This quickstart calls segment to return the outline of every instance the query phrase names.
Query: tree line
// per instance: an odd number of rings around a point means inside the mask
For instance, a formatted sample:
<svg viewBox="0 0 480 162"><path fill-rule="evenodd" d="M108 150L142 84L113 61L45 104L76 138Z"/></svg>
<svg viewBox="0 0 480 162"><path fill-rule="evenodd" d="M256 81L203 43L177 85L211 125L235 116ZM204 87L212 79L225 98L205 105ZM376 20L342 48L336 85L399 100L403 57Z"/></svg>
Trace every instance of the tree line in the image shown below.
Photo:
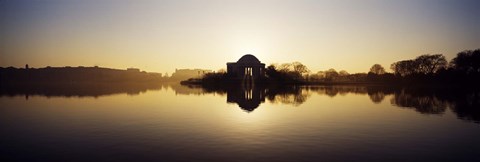
<svg viewBox="0 0 480 162"><path fill-rule="evenodd" d="M392 69L396 78L403 82L419 82L452 83L478 83L480 80L480 48L475 50L466 50L458 53L451 61L447 61L442 54L437 54L429 55L431 54L422 55L410 60L404 60L393 63L390 68Z"/></svg>
<svg viewBox="0 0 480 162"><path fill-rule="evenodd" d="M113 83L156 83L164 81L169 78L163 77L160 73L156 73L141 71L139 69L131 68L124 70L107 68L95 66L96 67L50 67L50 66L43 68L29 68L27 64L25 68L16 68L12 67L4 68L0 67L0 86L6 85L11 86L11 85L40 84L83 84L90 83L88 84L104 83L108 84Z"/></svg>
<svg viewBox="0 0 480 162"><path fill-rule="evenodd" d="M307 84L338 83L375 83L392 84L429 83L450 83L454 84L463 83L468 83L473 84L480 81L480 49L474 50L466 50L458 53L451 61L447 61L443 54L424 54L413 59L397 61L391 64L390 68L392 73L386 71L382 65L378 64L373 64L367 73L357 73L351 74L344 70L338 71L332 68L324 71L319 71L315 73L311 73L307 66L299 62L286 63L280 64L272 64L265 68L265 80L270 83L303 83ZM221 80L223 74L206 75L205 79L210 81Z"/></svg>

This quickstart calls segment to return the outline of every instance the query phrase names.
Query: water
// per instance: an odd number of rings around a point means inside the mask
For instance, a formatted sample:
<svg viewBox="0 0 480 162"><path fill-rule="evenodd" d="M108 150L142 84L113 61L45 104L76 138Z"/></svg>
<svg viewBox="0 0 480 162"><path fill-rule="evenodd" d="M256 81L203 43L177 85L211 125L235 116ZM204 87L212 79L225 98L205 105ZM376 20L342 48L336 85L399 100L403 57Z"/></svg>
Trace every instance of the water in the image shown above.
<svg viewBox="0 0 480 162"><path fill-rule="evenodd" d="M475 90L468 90L425 88L406 88L350 86L278 87L274 88L250 87L207 88L189 87L177 85L160 85L156 86L89 86L94 88L77 87L45 88L12 88L3 89L0 99L0 152L2 161L205 161L383 161L480 161L480 93Z"/></svg>

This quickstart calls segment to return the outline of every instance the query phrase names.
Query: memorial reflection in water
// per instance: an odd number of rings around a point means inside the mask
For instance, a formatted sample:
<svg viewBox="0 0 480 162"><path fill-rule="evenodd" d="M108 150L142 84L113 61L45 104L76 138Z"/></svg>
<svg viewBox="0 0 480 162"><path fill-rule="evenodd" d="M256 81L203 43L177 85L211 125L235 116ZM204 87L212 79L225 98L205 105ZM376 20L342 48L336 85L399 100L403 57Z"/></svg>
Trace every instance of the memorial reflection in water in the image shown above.
<svg viewBox="0 0 480 162"><path fill-rule="evenodd" d="M236 103L239 107L247 112L251 112L260 107L262 103L267 101L273 103L297 105L305 103L311 94L325 95L331 97L348 94L368 95L370 99L373 103L379 103L384 102L386 98L393 105L400 108L412 109L421 114L444 114L447 109L449 109L456 114L458 118L469 121L480 122L480 91L475 88L443 88L399 87L369 86L293 86L269 87L258 85L230 86L225 86L221 88L215 87L185 86L178 84L155 84L147 85L123 84L119 85L111 84L105 84L81 85L57 85L22 87L2 87L0 91L0 96L16 96L20 95L24 96L27 100L32 96L63 97L99 97L125 93L131 95L136 95L150 91L155 91L167 89L173 89L177 95L202 95L215 94L226 95L226 103Z"/></svg>

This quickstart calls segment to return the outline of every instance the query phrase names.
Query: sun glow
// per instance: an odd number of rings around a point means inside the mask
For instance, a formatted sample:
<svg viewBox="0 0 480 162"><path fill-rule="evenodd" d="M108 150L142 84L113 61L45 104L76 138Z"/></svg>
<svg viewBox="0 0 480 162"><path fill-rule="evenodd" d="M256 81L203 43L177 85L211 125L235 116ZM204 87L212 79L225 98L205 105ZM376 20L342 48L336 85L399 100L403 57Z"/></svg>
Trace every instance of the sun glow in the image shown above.
<svg viewBox="0 0 480 162"><path fill-rule="evenodd" d="M177 68L199 68L215 70L225 67L225 62L234 61L246 54L252 54L266 64L298 61L306 65L313 72L333 68L350 72L365 72L374 64L380 64L387 68L393 62L429 53L442 53L450 60L459 51L478 48L480 23L474 21L478 14L473 5L467 3L455 5L449 3L408 2L402 1L374 2L367 4L355 1L348 2L326 1L265 1L252 3L248 1L229 2L211 1L151 1L135 4L107 1L95 2L91 1L32 1L28 3L13 1L2 1L0 8L0 22L2 26L0 42L0 67L22 67L27 63L34 67L59 66L98 66L116 68L136 67L146 71L154 72L171 73Z"/></svg>

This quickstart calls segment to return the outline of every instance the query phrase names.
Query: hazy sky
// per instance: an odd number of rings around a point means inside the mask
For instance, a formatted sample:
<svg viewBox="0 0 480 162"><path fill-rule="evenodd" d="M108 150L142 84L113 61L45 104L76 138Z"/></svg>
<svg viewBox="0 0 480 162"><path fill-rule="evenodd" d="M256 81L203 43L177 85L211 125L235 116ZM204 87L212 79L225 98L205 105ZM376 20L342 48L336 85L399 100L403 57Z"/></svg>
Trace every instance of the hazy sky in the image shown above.
<svg viewBox="0 0 480 162"><path fill-rule="evenodd" d="M133 0L129 1L115 0L0 0L0 67L12 66L21 67L28 63L31 67L58 66L98 66L124 69L130 67L136 67L146 71L165 72L171 73L177 68L203 68L215 70L226 67L225 62L236 61L243 55L249 53L255 55L265 64L298 61L304 63L314 72L331 68L352 72L367 72L373 64L379 63L388 69L391 63L405 59L410 59L422 54L444 54L449 60L462 50L480 48L480 0L333 0L329 1L311 0L293 0L289 1L273 0L240 0L236 1L220 0L191 0L151 1Z"/></svg>

